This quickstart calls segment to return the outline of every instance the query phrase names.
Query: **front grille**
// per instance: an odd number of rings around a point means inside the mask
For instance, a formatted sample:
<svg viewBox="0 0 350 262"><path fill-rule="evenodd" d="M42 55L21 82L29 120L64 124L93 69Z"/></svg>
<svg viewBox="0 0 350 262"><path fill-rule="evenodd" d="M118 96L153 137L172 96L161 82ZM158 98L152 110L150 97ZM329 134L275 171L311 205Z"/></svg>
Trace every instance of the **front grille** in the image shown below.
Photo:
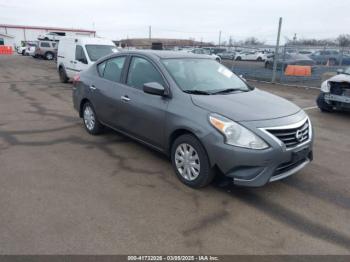
<svg viewBox="0 0 350 262"><path fill-rule="evenodd" d="M309 120L306 120L304 123L297 127L289 128L281 128L268 129L266 130L270 133L285 144L286 148L292 148L306 141L310 138L309 125Z"/></svg>
<svg viewBox="0 0 350 262"><path fill-rule="evenodd" d="M344 82L331 82L330 93L336 95L346 95L350 89L350 87L348 83Z"/></svg>

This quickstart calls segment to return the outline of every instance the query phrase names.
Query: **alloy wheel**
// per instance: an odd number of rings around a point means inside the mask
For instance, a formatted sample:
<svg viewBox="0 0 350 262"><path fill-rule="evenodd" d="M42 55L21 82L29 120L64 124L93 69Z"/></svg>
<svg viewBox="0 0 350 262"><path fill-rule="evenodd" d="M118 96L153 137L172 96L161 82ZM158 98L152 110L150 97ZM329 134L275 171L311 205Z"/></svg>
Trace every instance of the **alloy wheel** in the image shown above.
<svg viewBox="0 0 350 262"><path fill-rule="evenodd" d="M95 121L95 116L93 111L91 107L90 106L86 106L84 110L84 122L87 129L91 131L94 129L96 120Z"/></svg>

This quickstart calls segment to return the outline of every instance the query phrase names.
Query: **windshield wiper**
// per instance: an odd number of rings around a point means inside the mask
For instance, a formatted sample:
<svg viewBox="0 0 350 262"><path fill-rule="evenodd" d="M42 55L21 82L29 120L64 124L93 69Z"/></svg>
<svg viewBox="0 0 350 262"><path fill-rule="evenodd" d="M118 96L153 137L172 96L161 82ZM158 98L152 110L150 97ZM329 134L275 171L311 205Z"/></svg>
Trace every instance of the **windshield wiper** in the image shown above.
<svg viewBox="0 0 350 262"><path fill-rule="evenodd" d="M229 88L227 89L219 90L211 93L214 94L218 94L231 93L237 91L246 91L248 90L240 89Z"/></svg>
<svg viewBox="0 0 350 262"><path fill-rule="evenodd" d="M206 95L211 95L212 93L206 91L200 90L183 90L183 92L190 94Z"/></svg>

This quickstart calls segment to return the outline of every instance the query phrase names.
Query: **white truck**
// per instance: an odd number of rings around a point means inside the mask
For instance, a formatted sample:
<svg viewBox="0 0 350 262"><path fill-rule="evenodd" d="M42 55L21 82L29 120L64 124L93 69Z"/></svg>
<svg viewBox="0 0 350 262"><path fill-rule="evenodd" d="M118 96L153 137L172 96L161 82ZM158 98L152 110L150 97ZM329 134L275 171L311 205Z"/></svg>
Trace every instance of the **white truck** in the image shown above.
<svg viewBox="0 0 350 262"><path fill-rule="evenodd" d="M118 51L114 43L110 40L101 38L79 37L62 37L59 42L57 54L57 67L59 75L61 82L66 83L76 75L77 73L86 69L92 64L102 57Z"/></svg>

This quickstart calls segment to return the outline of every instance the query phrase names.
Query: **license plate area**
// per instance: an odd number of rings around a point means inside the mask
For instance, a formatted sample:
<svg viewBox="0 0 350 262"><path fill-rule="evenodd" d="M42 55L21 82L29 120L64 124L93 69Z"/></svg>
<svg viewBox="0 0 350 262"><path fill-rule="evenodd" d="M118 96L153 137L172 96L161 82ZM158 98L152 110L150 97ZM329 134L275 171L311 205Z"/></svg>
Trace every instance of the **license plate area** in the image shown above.
<svg viewBox="0 0 350 262"><path fill-rule="evenodd" d="M345 96L345 92L344 95L340 96L338 95L328 94L325 96L326 100L336 101L339 102L346 103L350 103L350 94L346 95Z"/></svg>

